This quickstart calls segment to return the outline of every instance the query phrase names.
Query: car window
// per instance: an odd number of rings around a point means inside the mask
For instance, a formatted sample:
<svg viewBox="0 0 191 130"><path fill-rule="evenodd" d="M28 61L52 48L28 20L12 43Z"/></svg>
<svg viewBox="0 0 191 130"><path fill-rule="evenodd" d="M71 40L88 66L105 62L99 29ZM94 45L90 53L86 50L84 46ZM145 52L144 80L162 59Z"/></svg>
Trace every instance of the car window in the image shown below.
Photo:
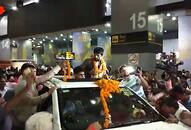
<svg viewBox="0 0 191 130"><path fill-rule="evenodd" d="M62 89L58 89L58 94L59 108L62 128L66 129L67 130L85 130L88 126L90 124L96 121L102 122L103 124L104 118L104 114L102 106L100 99L100 93L99 95L100 89L98 88L73 88L69 89L63 88ZM163 120L162 116L160 115L154 110L143 100L139 97L131 92L127 89L123 88L121 93L119 94L112 94L108 102L108 106L110 111L111 119L111 126L109 127L118 127L126 125L130 125L144 123L148 123Z"/></svg>

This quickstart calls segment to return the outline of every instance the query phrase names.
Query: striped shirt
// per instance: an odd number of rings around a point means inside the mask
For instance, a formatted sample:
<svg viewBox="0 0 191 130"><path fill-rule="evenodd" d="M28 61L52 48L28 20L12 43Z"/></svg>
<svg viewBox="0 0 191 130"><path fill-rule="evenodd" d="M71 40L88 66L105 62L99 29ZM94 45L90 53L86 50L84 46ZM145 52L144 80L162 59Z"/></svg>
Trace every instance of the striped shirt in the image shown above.
<svg viewBox="0 0 191 130"><path fill-rule="evenodd" d="M121 85L124 87L130 88L132 90L138 95L141 97L145 98L146 97L142 86L141 87L141 82L139 78L138 77L134 75L130 75L128 79L124 79L121 81Z"/></svg>

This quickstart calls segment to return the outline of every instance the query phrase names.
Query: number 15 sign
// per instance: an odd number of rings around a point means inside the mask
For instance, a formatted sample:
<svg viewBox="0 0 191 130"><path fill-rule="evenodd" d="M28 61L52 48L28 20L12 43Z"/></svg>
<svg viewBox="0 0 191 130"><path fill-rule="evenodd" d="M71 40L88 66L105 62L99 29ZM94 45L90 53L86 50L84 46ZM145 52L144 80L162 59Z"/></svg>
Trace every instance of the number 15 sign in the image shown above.
<svg viewBox="0 0 191 130"><path fill-rule="evenodd" d="M148 25L149 0L113 0L112 3L112 33L114 34L127 33L136 32L147 31L148 29L147 25Z"/></svg>

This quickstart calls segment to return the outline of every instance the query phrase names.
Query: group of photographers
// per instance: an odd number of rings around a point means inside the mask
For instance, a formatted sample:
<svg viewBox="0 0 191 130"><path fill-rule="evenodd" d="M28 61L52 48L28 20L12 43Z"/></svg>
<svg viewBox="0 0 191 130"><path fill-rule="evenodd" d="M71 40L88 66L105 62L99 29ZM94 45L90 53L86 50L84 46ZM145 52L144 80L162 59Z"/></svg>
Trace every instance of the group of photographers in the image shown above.
<svg viewBox="0 0 191 130"><path fill-rule="evenodd" d="M115 80L121 79L121 85L130 89L138 95L143 98L149 101L162 115L166 117L168 122L172 122L176 123L180 121L187 125L191 127L191 76L190 72L185 70L179 71L178 68L179 65L183 64L183 62L177 62L175 53L171 53L169 56L163 53L160 60L157 64L157 68L163 71L160 77L156 71L152 72L148 72L144 71L139 68L134 72L130 72L128 65L123 65L118 68L118 73L120 77L115 77ZM16 96L4 105L4 100L0 100L0 111L1 111L3 107L8 114L14 108L13 115L11 115L15 117L13 121L17 125L13 126L21 130L26 126L23 125L30 116L36 112L37 105L50 95L56 89L53 85L48 91L41 95L38 95L38 91L36 87L38 84L48 80L51 78L61 70L68 67L61 64L52 69L44 75L40 76L36 76L36 72L37 70L35 66L27 63L22 66L20 72L22 74L18 80L18 84L16 88L15 87ZM94 49L94 53L92 57L84 61L83 65L74 68L74 78L79 80L86 78L107 78L112 77L108 71L106 63L103 58L103 49L99 47ZM0 87L4 89L6 84L6 79L0 78ZM0 120L1 124L6 123L6 118ZM6 128L6 130L12 129L9 123L10 129ZM3 99L2 95L0 99ZM4 128L1 125L0 128ZM4 112L0 112L2 114Z"/></svg>

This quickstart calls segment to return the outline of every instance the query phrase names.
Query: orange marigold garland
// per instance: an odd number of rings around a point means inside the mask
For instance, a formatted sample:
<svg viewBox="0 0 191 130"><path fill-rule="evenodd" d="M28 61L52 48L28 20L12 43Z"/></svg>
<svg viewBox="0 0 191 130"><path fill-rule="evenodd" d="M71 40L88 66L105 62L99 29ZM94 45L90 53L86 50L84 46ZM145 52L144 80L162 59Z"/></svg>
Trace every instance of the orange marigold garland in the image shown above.
<svg viewBox="0 0 191 130"><path fill-rule="evenodd" d="M101 64L99 68L96 64L96 62L94 59L93 61L94 73L95 71L96 78L101 78L99 74L106 72L107 69L106 64L104 60L105 59L101 59Z"/></svg>
<svg viewBox="0 0 191 130"><path fill-rule="evenodd" d="M108 101L111 94L112 93L119 93L120 91L119 82L115 80L107 79L101 79L96 82L96 83L100 88L101 89L100 92L100 99L102 103L105 117L104 127L107 128L109 127L110 121L110 116L108 107L107 102Z"/></svg>
<svg viewBox="0 0 191 130"><path fill-rule="evenodd" d="M69 60L67 60L67 65L68 69L66 70L68 70L67 75L68 73L68 78L66 79L70 79L71 77L70 73L70 69L71 69Z"/></svg>
<svg viewBox="0 0 191 130"><path fill-rule="evenodd" d="M66 80L71 78L70 72L70 68L71 69L69 60L65 60L64 63L67 67L67 71L66 69L62 70L64 71L64 78L63 76L64 81L68 81ZM66 76L66 74L67 74L67 75Z"/></svg>

